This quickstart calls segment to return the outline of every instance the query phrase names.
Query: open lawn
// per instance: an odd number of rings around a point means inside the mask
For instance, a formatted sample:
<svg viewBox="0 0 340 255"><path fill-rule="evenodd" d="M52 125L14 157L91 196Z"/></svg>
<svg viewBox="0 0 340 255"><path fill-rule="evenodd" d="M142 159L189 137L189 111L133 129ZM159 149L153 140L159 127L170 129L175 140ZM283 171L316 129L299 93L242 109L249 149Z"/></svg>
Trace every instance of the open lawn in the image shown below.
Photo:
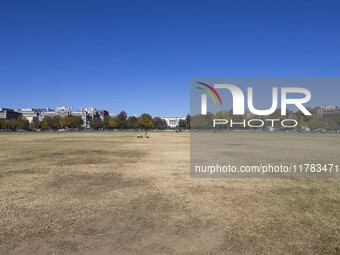
<svg viewBox="0 0 340 255"><path fill-rule="evenodd" d="M336 254L336 249L340 247L340 179L190 179L190 137L189 133L150 133L150 139L136 139L137 133L119 132L96 132L64 133L0 133L0 254ZM262 139L261 144L278 138L282 144L299 140L307 149L310 145L308 137L313 136L313 144L319 144L323 153L312 155L315 161L322 160L327 153L340 156L340 135L320 134L275 134L266 134L267 139ZM229 143L237 144L234 149L244 149L245 144L255 140L257 134L233 133ZM325 143L331 142L333 147L328 152ZM236 150L233 157L239 157Z"/></svg>

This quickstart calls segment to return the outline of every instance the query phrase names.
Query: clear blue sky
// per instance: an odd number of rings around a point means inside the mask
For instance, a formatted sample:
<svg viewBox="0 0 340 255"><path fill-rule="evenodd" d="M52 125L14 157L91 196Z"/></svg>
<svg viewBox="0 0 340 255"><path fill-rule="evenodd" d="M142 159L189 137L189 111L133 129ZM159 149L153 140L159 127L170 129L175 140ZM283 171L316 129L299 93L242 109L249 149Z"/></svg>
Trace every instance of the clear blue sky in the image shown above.
<svg viewBox="0 0 340 255"><path fill-rule="evenodd" d="M116 113L124 109L128 114L148 112L153 115L186 115L189 111L189 92L190 78L201 77L340 77L340 14L340 1L334 1L177 1L95 1L73 0L23 1L1 0L0 8L0 107L18 108L25 107L55 107L65 105L76 108L92 106ZM319 89L323 99L328 98L324 103L339 104L340 88L334 88L331 94ZM320 99L316 104L324 102Z"/></svg>

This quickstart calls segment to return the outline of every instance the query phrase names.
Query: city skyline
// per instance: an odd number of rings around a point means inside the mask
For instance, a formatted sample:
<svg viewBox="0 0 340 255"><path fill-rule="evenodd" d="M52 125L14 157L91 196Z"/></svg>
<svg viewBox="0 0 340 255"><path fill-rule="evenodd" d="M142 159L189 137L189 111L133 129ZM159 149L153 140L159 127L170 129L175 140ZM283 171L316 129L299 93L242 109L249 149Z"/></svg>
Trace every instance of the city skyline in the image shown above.
<svg viewBox="0 0 340 255"><path fill-rule="evenodd" d="M97 109L93 107L81 108L80 110L76 110L71 107L63 106L54 109L48 108L50 107L35 109L37 108L32 108L12 109L8 108L0 107L0 121L12 120L16 120L20 121L23 119L28 121L28 124L35 125L35 124L45 122L45 118L48 117L49 121L53 121L54 117L59 117L56 122L60 123L60 118L64 118L75 117L79 119L73 119L74 122L78 120L82 122L81 126L84 128L90 128L90 122L95 119L99 119L103 122L109 123L111 118L112 121L119 120L132 120L134 124L134 122L141 117L142 119L144 115L150 116L146 118L153 118L154 121L158 123L156 119L161 119L165 122L168 127L172 128L176 128L179 124L180 119L185 121L186 117L174 116L151 116L147 113L140 116L136 114L128 114L123 110L118 114L111 113L104 109ZM130 117L134 117L134 119ZM1 124L0 129L1 131Z"/></svg>
<svg viewBox="0 0 340 255"><path fill-rule="evenodd" d="M139 116L135 114L128 115L124 110L117 114L111 114L107 111L102 109L97 109L93 107L83 108L80 110L74 110L70 107L62 106L55 109L46 108L36 109L32 108L16 109L0 108L0 130L26 130L30 128L34 128L38 130L41 128L50 130L63 128L75 128L79 131L79 128L91 129L110 129L114 128L123 129L135 129L145 125L162 129L169 128L183 128L190 129L190 126L196 128L206 128L205 124L212 120L212 112L209 116L199 114L195 115L189 115L185 117L173 116L152 116L146 113ZM300 131L307 132L311 132L310 128L320 130L326 130L329 128L332 130L339 129L340 121L339 123L340 106L325 105L310 109L313 113L309 118L305 119L299 128ZM223 118L236 117L230 112L220 111L215 114L218 121L228 121ZM258 116L248 111L244 116L244 124L247 118L249 123L252 117L262 117L266 116L277 120L277 116L275 112L271 115ZM296 118L300 119L299 111L288 111L289 118ZM272 122L272 127L268 130L266 127L265 131L275 131L274 122ZM296 124L292 128L300 124L294 119ZM192 124L191 122L192 117L194 119ZM204 120L205 116L208 118Z"/></svg>
<svg viewBox="0 0 340 255"><path fill-rule="evenodd" d="M86 107L84 106L77 108L67 105L61 105L54 107L14 107L14 108L3 106L0 105L0 109L8 109L16 111L20 111L32 109L33 110L38 110L38 112L49 111L55 111L59 108L69 108L73 111L79 112L82 111L86 111L86 109L92 108L98 111L99 110L101 110L108 111L110 115L117 115L121 112L123 111L127 113L128 117L131 116L139 116L144 113L148 113L147 112L143 112L140 114L138 114L134 112L128 112L123 109L112 112L113 111L109 111L106 109L100 108L92 106L88 106ZM181 115L177 115L172 112L171 114L165 115L163 116L166 117L171 117L171 116L175 117L179 117ZM190 113L188 113L184 116L186 116ZM151 115L154 116L159 116L157 115Z"/></svg>

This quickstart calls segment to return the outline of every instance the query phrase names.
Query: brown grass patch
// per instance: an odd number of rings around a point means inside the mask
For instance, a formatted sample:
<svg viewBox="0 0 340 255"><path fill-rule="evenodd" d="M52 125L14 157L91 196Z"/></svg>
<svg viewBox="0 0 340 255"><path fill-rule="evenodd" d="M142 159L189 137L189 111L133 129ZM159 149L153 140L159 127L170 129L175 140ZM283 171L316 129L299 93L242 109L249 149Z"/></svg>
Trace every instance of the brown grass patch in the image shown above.
<svg viewBox="0 0 340 255"><path fill-rule="evenodd" d="M340 186L337 179L189 179L189 135L184 133L150 133L151 139L136 139L136 133L99 132L95 133L34 133L0 134L0 254L336 254L336 249L340 247ZM238 156L238 150L243 152L247 150L244 144L261 144L262 148L273 139L278 139L284 149L287 143L298 140L307 146L311 135L291 136L284 134L267 134L266 139L260 139L253 134L233 134L229 142L235 146L233 153ZM340 153L332 151L328 153L326 143L340 144L339 136L321 135L314 136L312 145L319 144L322 151L319 158L313 154L313 160L322 160L322 154L334 157ZM252 162L251 153L249 157L240 160Z"/></svg>

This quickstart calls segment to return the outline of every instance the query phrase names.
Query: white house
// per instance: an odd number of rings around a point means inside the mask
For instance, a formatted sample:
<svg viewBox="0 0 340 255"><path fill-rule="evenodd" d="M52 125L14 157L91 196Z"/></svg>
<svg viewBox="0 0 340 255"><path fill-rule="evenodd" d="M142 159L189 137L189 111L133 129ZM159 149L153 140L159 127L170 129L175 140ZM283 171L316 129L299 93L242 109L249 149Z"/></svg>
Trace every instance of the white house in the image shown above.
<svg viewBox="0 0 340 255"><path fill-rule="evenodd" d="M185 120L185 118L183 117L163 117L162 119L166 121L167 125L172 128L176 128L178 125L180 120Z"/></svg>

